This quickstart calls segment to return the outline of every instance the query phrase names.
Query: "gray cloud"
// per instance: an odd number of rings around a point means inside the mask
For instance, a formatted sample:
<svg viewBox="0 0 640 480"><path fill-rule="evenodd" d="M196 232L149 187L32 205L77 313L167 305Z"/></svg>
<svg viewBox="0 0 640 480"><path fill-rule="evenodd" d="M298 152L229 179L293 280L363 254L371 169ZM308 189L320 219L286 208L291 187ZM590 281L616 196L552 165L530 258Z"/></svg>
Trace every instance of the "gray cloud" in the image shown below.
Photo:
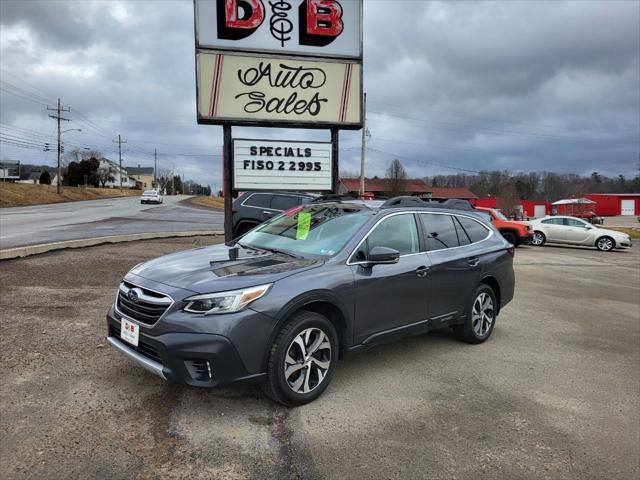
<svg viewBox="0 0 640 480"><path fill-rule="evenodd" d="M640 3L627 1L523 2L402 2L395 0L365 0L365 89L368 93L368 120L372 135L367 160L368 174L382 175L391 158L401 158L411 175L420 176L453 171L442 166L472 170L491 169L568 171L585 174L595 170L610 175L636 175L640 150ZM70 126L84 130L66 134L68 144L97 147L113 158L116 146L110 141L120 132L129 140L125 150L125 164L153 164L152 151L157 146L161 165L175 165L181 173L205 183L220 183L221 127L195 125L195 78L192 1L150 1L121 2L4 0L0 3L2 80L24 90L2 91L2 122L51 136L53 125L42 103L52 104L59 95L72 109ZM235 134L254 137L328 139L328 132L237 128ZM356 171L359 160L359 132L341 133L342 169ZM1 144L1 156L53 164L53 155ZM16 96L26 91L36 95Z"/></svg>

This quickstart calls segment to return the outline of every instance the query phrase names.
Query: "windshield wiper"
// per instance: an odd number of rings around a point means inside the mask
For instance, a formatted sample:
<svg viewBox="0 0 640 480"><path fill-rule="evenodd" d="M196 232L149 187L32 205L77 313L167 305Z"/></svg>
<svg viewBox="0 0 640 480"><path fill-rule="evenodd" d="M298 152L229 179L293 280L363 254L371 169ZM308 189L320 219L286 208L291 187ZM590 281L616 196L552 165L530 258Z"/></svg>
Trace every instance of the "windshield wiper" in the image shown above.
<svg viewBox="0 0 640 480"><path fill-rule="evenodd" d="M236 245L238 245L242 248L249 249L256 251L265 251L273 253L277 253L287 255L296 258L300 258L300 256L287 251L275 248L269 247L255 246L244 244L240 242L236 242Z"/></svg>
<svg viewBox="0 0 640 480"><path fill-rule="evenodd" d="M269 247L255 247L258 249L278 254L282 254L295 258L300 258L300 256L287 251L275 248Z"/></svg>

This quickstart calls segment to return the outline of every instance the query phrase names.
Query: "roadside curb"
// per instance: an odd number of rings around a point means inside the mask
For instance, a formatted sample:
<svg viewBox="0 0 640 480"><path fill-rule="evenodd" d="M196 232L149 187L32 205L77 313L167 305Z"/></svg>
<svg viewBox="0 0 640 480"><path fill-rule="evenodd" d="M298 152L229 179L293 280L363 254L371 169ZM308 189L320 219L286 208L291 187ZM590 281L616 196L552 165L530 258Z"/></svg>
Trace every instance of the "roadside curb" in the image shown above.
<svg viewBox="0 0 640 480"><path fill-rule="evenodd" d="M176 232L153 232L134 234L106 236L86 239L79 239L18 247L0 250L0 260L5 260L30 256L57 250L88 247L106 244L119 243L142 240L164 238L217 235L222 235L225 233L219 229L214 231L198 231Z"/></svg>

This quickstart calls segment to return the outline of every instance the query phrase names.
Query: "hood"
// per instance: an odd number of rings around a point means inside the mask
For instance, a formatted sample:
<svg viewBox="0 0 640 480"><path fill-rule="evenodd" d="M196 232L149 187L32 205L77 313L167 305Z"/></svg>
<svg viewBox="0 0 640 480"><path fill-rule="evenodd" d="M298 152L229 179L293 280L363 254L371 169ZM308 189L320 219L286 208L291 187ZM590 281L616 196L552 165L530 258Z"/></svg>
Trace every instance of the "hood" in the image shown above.
<svg viewBox="0 0 640 480"><path fill-rule="evenodd" d="M284 254L239 248L236 260L230 260L229 255L230 248L222 244L170 254L154 259L136 266L129 272L149 280L198 293L208 293L238 289L277 281L298 272L321 265L323 260L294 257Z"/></svg>

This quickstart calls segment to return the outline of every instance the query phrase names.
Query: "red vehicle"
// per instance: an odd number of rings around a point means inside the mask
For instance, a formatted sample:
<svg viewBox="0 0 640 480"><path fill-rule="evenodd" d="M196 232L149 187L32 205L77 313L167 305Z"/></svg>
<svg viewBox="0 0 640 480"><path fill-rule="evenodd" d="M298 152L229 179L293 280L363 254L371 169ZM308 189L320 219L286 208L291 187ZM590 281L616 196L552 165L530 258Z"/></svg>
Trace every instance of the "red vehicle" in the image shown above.
<svg viewBox="0 0 640 480"><path fill-rule="evenodd" d="M476 207L477 211L486 213L495 227L499 230L503 237L509 242L515 246L522 244L530 243L532 239L532 228L529 222L509 220L503 213L496 209L485 207Z"/></svg>

